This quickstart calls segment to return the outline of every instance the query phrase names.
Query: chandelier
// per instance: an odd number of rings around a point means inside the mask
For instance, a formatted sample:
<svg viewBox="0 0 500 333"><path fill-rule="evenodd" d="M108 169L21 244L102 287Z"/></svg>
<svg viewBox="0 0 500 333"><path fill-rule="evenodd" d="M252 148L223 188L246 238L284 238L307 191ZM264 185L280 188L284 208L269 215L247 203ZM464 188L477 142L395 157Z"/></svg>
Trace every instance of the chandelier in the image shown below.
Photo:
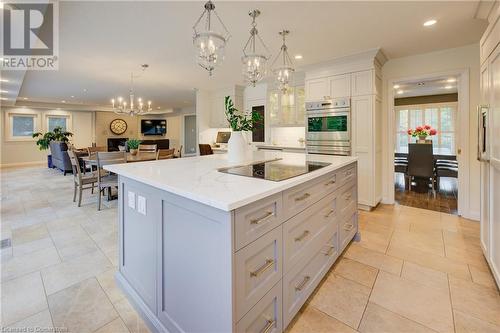
<svg viewBox="0 0 500 333"><path fill-rule="evenodd" d="M282 36L283 42L280 51L276 57L272 65L275 78L278 89L284 93L288 92L290 82L292 81L293 72L294 72L293 64L287 50L288 50L285 41L286 36L290 33L288 30L283 30L278 33ZM277 63L280 58L281 60L281 65L274 67L275 63Z"/></svg>
<svg viewBox="0 0 500 333"><path fill-rule="evenodd" d="M129 103L121 97L111 99L113 111L118 114L125 114L131 116L137 115L141 115L146 113L152 111L151 101L147 101L147 106L144 105L142 98L138 98L136 102L133 87L134 78L139 78L142 74L138 75L134 75L132 71L131 76L131 83L129 93ZM143 72L150 66L146 64L141 65L142 72Z"/></svg>
<svg viewBox="0 0 500 333"><path fill-rule="evenodd" d="M255 21L261 12L257 9L249 11L249 15L252 19L252 27L250 31L250 36L243 50L243 55L242 59L243 67L243 74L245 81L249 83L253 86L265 76L266 72L266 64L269 57L269 51L264 43L258 34ZM257 52L257 41L260 42L265 53L261 53Z"/></svg>
<svg viewBox="0 0 500 333"><path fill-rule="evenodd" d="M193 44L197 51L197 63L209 72L209 76L211 76L213 71L224 59L224 52L226 44L230 37L229 32L215 10L215 6L212 1L207 1L204 6L204 10L199 18L193 26L194 33L193 38ZM212 31L212 12L222 27L223 32ZM199 30L200 23L205 16L205 22L201 30Z"/></svg>

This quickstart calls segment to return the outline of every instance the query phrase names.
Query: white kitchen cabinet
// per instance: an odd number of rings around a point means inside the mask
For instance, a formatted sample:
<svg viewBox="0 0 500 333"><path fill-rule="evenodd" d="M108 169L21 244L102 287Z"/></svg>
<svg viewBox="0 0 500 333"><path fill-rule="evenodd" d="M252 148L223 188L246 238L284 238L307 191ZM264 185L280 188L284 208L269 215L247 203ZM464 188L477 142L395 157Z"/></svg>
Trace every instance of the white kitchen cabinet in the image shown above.
<svg viewBox="0 0 500 333"><path fill-rule="evenodd" d="M364 71L352 73L352 78L351 80L352 84L351 88L352 96L357 96L364 95L373 94L375 89L374 85L373 74L373 70Z"/></svg>
<svg viewBox="0 0 500 333"><path fill-rule="evenodd" d="M285 94L280 91L274 90L269 93L268 104L270 125L273 126L291 127L298 126L305 126L305 93L304 86L298 86L296 87L290 87L288 92Z"/></svg>
<svg viewBox="0 0 500 333"><path fill-rule="evenodd" d="M226 96L230 96L234 104L235 108L243 112L244 111L243 98L243 87L238 86L234 86L234 87L223 89L218 90L212 93L210 97L210 120L209 125L213 128L225 128L229 127L225 114L225 106L224 104Z"/></svg>
<svg viewBox="0 0 500 333"><path fill-rule="evenodd" d="M351 74L345 74L343 75L336 75L329 78L329 93L328 95L332 98L348 97L351 96Z"/></svg>
<svg viewBox="0 0 500 333"><path fill-rule="evenodd" d="M330 90L329 85L329 79L325 77L326 78L321 78L309 80L306 80L305 85L305 93L308 101L317 101L325 99L328 99L329 91Z"/></svg>

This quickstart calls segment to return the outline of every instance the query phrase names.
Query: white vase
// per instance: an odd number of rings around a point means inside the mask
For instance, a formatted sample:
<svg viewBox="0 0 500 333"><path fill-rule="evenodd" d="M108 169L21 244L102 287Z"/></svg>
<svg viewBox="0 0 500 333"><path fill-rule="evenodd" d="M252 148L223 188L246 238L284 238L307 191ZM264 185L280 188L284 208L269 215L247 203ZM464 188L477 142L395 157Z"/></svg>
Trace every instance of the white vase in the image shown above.
<svg viewBox="0 0 500 333"><path fill-rule="evenodd" d="M248 145L244 137L243 132L239 131L233 131L228 141L228 160L231 162L240 162L244 161L247 157L249 149L248 150Z"/></svg>

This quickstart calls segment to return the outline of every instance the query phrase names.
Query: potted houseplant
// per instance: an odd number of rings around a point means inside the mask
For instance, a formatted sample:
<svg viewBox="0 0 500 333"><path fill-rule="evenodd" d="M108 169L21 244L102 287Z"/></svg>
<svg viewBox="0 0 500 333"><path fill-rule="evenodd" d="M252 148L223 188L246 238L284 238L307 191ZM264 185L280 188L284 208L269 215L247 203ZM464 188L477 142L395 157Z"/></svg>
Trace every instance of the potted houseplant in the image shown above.
<svg viewBox="0 0 500 333"><path fill-rule="evenodd" d="M65 131L62 127L58 126L53 129L53 131L50 131L43 134L40 132L35 133L31 136L34 138L37 138L36 144L41 151L50 149L50 142L54 141L58 141L62 142L67 143L69 142L69 138L73 136L72 132ZM51 168L53 167L52 162L52 155L49 153L47 157L48 161L48 167Z"/></svg>
<svg viewBox="0 0 500 333"><path fill-rule="evenodd" d="M433 136L437 134L437 131L434 129L429 125L426 125L422 126L418 126L414 129L408 129L407 134L413 137L418 137L417 143L426 143L426 138L429 136Z"/></svg>
<svg viewBox="0 0 500 333"><path fill-rule="evenodd" d="M136 155L138 151L139 146L141 142L140 140L136 139L130 139L126 141L127 145L127 146L131 154L132 155Z"/></svg>
<svg viewBox="0 0 500 333"><path fill-rule="evenodd" d="M244 160L248 151L248 145L244 137L242 132L251 131L255 128L256 124L261 120L260 114L253 112L247 114L236 109L230 96L225 96L225 114L231 128L232 132L228 142L228 159L233 162L236 162Z"/></svg>

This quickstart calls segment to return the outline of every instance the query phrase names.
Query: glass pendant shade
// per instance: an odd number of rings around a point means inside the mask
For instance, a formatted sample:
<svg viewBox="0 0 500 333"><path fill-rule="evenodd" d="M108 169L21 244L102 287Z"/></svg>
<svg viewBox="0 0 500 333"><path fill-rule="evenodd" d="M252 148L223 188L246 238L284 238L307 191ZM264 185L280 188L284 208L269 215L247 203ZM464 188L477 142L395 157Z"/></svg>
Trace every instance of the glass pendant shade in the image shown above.
<svg viewBox="0 0 500 333"><path fill-rule="evenodd" d="M293 64L287 50L289 48L286 46L285 39L289 32L288 30L283 30L279 32L283 39L283 43L280 50L273 63L273 75L274 73L277 88L285 94L288 90L290 85L293 81L293 77L294 71ZM279 62L279 65L275 67L275 64Z"/></svg>
<svg viewBox="0 0 500 333"><path fill-rule="evenodd" d="M193 39L193 44L196 50L196 60L199 65L208 71L210 76L211 76L215 68L221 64L224 58L225 47L230 35L224 24L215 11L215 6L210 0L204 4L204 11L193 27L194 32ZM215 17L221 26L221 32L214 31L213 28L212 15L215 15ZM205 24L202 26L201 22L205 17Z"/></svg>
<svg viewBox="0 0 500 333"><path fill-rule="evenodd" d="M269 52L266 46L258 34L258 30L256 28L256 24L255 20L260 14L260 10L254 10L249 12L250 17L252 17L252 27L250 31L250 36L243 50L243 54L242 59L244 80L253 86L265 77L267 69L267 61L269 58ZM257 46L257 42L262 46L258 47L263 51L259 53Z"/></svg>

